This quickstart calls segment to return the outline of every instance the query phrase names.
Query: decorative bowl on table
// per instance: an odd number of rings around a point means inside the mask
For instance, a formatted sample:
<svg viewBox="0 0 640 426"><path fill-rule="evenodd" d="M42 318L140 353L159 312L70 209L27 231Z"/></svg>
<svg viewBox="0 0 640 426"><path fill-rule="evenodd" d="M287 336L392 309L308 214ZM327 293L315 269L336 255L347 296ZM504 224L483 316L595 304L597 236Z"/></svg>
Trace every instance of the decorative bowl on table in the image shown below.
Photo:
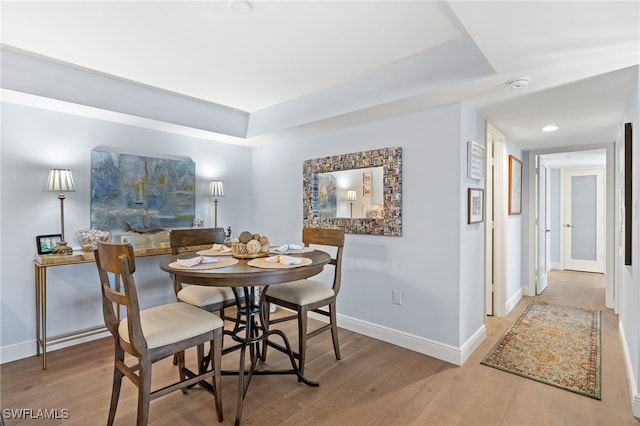
<svg viewBox="0 0 640 426"><path fill-rule="evenodd" d="M238 258L254 258L269 256L269 241L267 237L263 235L247 232L249 231L243 231L240 235L232 240L231 245L231 252L233 257Z"/></svg>
<svg viewBox="0 0 640 426"><path fill-rule="evenodd" d="M110 231L106 231L95 229L91 229L89 230L82 230L78 232L78 241L82 250L86 252L90 252L96 250L98 241L105 242L110 242L112 236Z"/></svg>

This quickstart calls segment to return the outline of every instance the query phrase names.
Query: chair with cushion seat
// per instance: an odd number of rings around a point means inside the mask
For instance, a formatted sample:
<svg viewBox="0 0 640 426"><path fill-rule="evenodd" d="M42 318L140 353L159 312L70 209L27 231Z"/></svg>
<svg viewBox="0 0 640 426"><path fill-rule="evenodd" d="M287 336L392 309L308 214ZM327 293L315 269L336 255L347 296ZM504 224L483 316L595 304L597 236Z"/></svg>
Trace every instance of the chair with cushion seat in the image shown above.
<svg viewBox="0 0 640 426"><path fill-rule="evenodd" d="M235 306L235 298L232 288L225 288L190 285L185 287L173 277L174 289L178 300L201 308L210 312L220 312L220 318L234 320L234 318L225 317L224 310L226 307ZM169 236L171 250L173 255L179 254L180 249L184 248L216 244L224 242L224 228L194 228L192 229L175 229L170 231Z"/></svg>
<svg viewBox="0 0 640 426"><path fill-rule="evenodd" d="M336 359L340 361L340 355L336 317L336 300L341 286L341 275L342 255L344 243L344 231L337 229L327 229L303 228L302 240L305 246L313 245L330 246L336 249L335 257L330 260L329 265L334 265L333 282L331 287L318 280L308 279L273 285L267 288L265 295L265 305L264 309L265 325L267 330L271 324L297 319L299 348L297 355L300 373L304 374L306 351L306 340L327 330L331 330L333 345ZM330 322L308 333L308 312L314 312L328 317ZM270 318L270 303L296 311L296 314L274 319ZM262 354L262 361L266 360L267 345L263 345ZM319 309L327 306L327 310Z"/></svg>
<svg viewBox="0 0 640 426"><path fill-rule="evenodd" d="M147 425L150 401L179 389L186 393L187 387L199 383L208 388L213 394L218 420L222 423L223 417L221 398L221 361L223 321L216 316L186 303L176 302L140 310L135 282L133 276L136 269L132 245L99 243L94 253L100 280L105 324L115 340L115 358L112 393L107 425L112 425L115 418L123 376L127 376L138 388L137 425ZM151 392L152 363L177 353L179 381ZM210 343L209 357L212 367L209 371L198 368L197 374L185 369L185 350L197 346L198 360L202 357L205 341ZM137 365L129 366L125 362L125 352L137 357ZM124 306L124 319L120 320L118 314ZM212 378L211 383L205 381Z"/></svg>

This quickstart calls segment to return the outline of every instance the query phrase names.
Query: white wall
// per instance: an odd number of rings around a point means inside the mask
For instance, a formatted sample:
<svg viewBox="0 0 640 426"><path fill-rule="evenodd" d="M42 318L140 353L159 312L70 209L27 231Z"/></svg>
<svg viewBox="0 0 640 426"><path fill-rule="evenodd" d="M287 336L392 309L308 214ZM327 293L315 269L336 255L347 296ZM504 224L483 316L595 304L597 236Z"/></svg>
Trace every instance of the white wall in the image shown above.
<svg viewBox="0 0 640 426"><path fill-rule="evenodd" d="M484 322L485 318L485 312L484 299L485 295L484 282L484 270L485 266L484 249L484 234L486 219L483 223L467 224L468 194L468 188L484 188L484 180L479 181L467 178L467 141L473 140L483 145L485 141L486 123L471 109L462 104L461 113L461 126L460 143L462 151L460 157L461 176L460 201L461 226L460 239L460 337L459 343L463 344L468 341Z"/></svg>
<svg viewBox="0 0 640 426"><path fill-rule="evenodd" d="M525 158L522 150L512 143L507 142L507 161L510 154L523 162L522 179L522 214L516 215L508 215L506 223L506 243L504 264L505 270L505 302L508 307L512 307L520 299L522 292L522 288L525 284L522 278L526 276L527 267L523 264L523 260L528 256L528 249L522 234L527 232L522 226L527 223L526 217L528 210L528 193L527 189L528 177L528 157ZM505 169L508 178L508 162Z"/></svg>
<svg viewBox="0 0 640 426"><path fill-rule="evenodd" d="M636 417L640 417L640 395L637 391L640 387L640 291L639 287L640 281L639 269L640 261L640 223L637 212L638 195L640 191L640 163L639 159L640 145L640 72L626 113L625 122L632 122L633 130L632 138L633 144L632 151L633 165L632 163L633 177L632 185L634 213L633 217L632 248L632 265L624 267L624 255L620 257L621 267L621 286L619 294L619 317L621 337L625 346L625 352L627 360L631 390L633 412ZM618 143L618 150L624 150L624 137Z"/></svg>
<svg viewBox="0 0 640 426"><path fill-rule="evenodd" d="M67 241L77 246L76 231L90 226L90 151L98 146L107 146L127 152L135 152L150 156L187 156L196 162L197 213L207 215L205 225L213 226L207 187L210 179L217 178L224 180L226 196L219 201L218 225L230 226L236 231L242 227L252 227L251 168L251 149L232 145L219 143L14 104L4 102L2 106L1 176L2 187L1 198L0 246L2 250L0 278L1 327L0 343L4 362L11 356L19 357L35 354L34 256L36 235L60 232L59 202L55 193L45 192L44 188L50 167L71 168L78 192L67 194L65 205L65 232ZM95 263L48 268L47 320L49 336L103 324ZM143 307L175 300L168 276L158 269L159 256L138 259L137 283L140 287Z"/></svg>
<svg viewBox="0 0 640 426"><path fill-rule="evenodd" d="M298 140L252 149L3 102L1 159L2 205L1 241L2 269L0 277L3 362L35 353L35 325L33 271L34 236L59 231L58 199L43 190L48 171L52 167L71 167L78 191L67 195L65 214L67 236L89 226L90 151L99 145L152 156L186 156L196 161L198 212L209 212L208 181L215 177L224 180L226 196L219 203L219 225L230 225L236 233L244 229L267 234L275 243L300 241L302 221L302 163L306 159L392 146L403 147L403 237L348 235L344 257L343 289L337 305L343 325L356 324L384 333L397 343L460 365L484 337L483 282L483 227L466 224L466 189L477 184L466 179L466 148L468 140L484 141L484 122L473 110L461 105L452 105ZM102 324L95 264L82 264L48 269L48 333L52 335ZM174 300L168 277L157 268L160 257L138 258L138 277L143 307ZM391 290L402 290L403 305L391 304ZM20 175L20 186L14 184Z"/></svg>
<svg viewBox="0 0 640 426"><path fill-rule="evenodd" d="M484 326L483 289L483 231L479 225L466 225L466 141L472 139L484 142L484 122L472 111L460 105L452 105L293 141L256 148L253 155L254 166L255 222L260 231L270 235L277 235L285 241L299 241L301 233L302 191L302 165L305 160L339 154L400 145L403 151L402 177L403 183L403 237L347 235L343 265L343 284L338 303L338 311L341 317L391 330L455 350ZM404 303L399 306L391 303L392 289L401 290Z"/></svg>

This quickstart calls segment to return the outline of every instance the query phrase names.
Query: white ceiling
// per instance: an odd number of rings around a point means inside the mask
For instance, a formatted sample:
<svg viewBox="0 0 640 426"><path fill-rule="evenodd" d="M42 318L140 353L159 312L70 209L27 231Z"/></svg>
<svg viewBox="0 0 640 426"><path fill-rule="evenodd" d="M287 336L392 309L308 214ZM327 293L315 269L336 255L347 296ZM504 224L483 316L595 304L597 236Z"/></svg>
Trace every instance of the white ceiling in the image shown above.
<svg viewBox="0 0 640 426"><path fill-rule="evenodd" d="M8 90L34 94L164 122L172 122L176 129L193 129L200 136L250 146L397 115L460 101L467 103L524 150L607 143L617 138L637 75L640 55L640 9L638 1L568 2L538 1L457 2L413 1L306 1L253 1L250 13L244 14L231 11L226 1L103 1L2 1L3 94L6 99ZM83 92L76 94L69 83L45 88L30 67L45 68L41 59L54 59L53 66L71 65L69 77ZM528 88L514 91L504 83L522 76L531 79ZM542 133L539 129L550 122L561 126L557 133ZM160 99L143 92L150 87L160 89ZM130 101L112 99L120 89Z"/></svg>

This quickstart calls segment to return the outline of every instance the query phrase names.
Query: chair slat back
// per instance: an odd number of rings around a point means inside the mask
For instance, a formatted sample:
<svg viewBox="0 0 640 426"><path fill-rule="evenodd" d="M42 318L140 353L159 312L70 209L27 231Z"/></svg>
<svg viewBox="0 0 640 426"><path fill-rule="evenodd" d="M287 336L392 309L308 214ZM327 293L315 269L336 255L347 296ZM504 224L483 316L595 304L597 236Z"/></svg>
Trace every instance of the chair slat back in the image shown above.
<svg viewBox="0 0 640 426"><path fill-rule="evenodd" d="M171 250L173 255L178 254L180 248L219 243L224 243L224 228L193 228L191 229L175 229L170 231L169 236Z"/></svg>
<svg viewBox="0 0 640 426"><path fill-rule="evenodd" d="M335 267L334 274L334 279L332 287L333 291L337 295L340 289L341 281L341 274L342 258L344 243L344 231L340 229L303 228L303 233L302 238L304 245L308 247L310 244L317 245L331 246L337 248L336 253L329 263Z"/></svg>
<svg viewBox="0 0 640 426"><path fill-rule="evenodd" d="M130 342L136 352L140 353L146 349L147 345L142 332L138 297L133 274L135 270L135 258L132 246L128 244L99 243L97 248L94 252L100 280L103 304L103 314L106 326L115 338L119 338L118 328L120 321L114 307L114 303L119 311L121 305L125 307Z"/></svg>

